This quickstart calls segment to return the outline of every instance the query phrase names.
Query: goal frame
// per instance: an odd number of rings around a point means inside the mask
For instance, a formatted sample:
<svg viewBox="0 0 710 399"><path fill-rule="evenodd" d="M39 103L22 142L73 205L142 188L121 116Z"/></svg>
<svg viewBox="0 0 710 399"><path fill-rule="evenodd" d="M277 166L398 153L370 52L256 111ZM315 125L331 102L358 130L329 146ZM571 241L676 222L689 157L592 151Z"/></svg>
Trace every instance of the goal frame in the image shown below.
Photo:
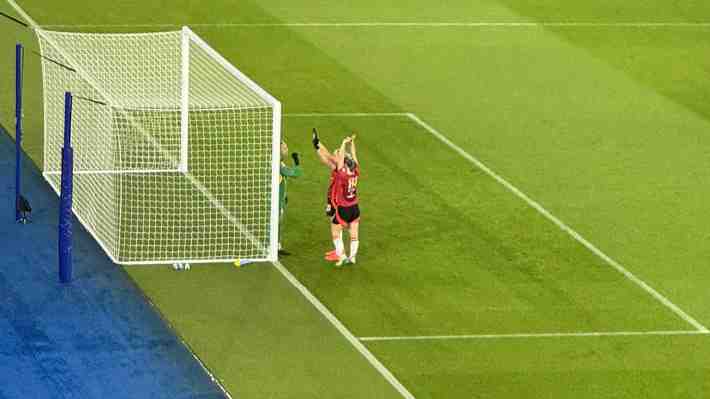
<svg viewBox="0 0 710 399"><path fill-rule="evenodd" d="M187 128L189 121L189 98L185 98L189 92L189 52L190 42L194 43L208 54L227 71L253 91L261 98L272 106L272 164L270 232L269 251L266 261L273 262L278 260L279 203L280 151L282 119L282 106L280 102L237 68L187 26L182 26L183 63L182 68L183 78L182 83L183 103L182 118L186 123L182 125L182 140L187 141ZM248 261L258 261L253 259L241 259ZM185 157L185 166L187 170L187 162ZM238 261L238 258L231 261ZM186 147L182 147L185 152ZM251 241L255 239L250 237Z"/></svg>
<svg viewBox="0 0 710 399"><path fill-rule="evenodd" d="M266 257L253 259L246 258L184 259L160 259L144 261L120 261L92 228L91 224L85 223L79 212L74 209L75 216L114 263L124 265L150 265L169 264L178 262L203 263L222 263L238 261L257 262L273 262L278 261L279 202L278 204L280 164L280 151L282 120L282 106L280 102L242 72L188 27L184 25L180 32L181 38L180 121L180 151L177 169L172 172L182 173L229 219L242 231L245 239L266 250ZM269 243L258 242L248 231L242 229L238 220L203 186L190 175L188 162L189 144L190 84L190 44L198 46L226 71L248 88L272 108L271 184L269 226ZM36 29L36 34L57 50L67 59L86 82L109 100L111 96L107 93L82 70L82 65L78 63L55 42L50 35L43 35L42 29ZM55 175L55 171L43 170L43 176L59 196L58 188L51 184L50 176ZM47 115L48 102L44 100L43 105L44 114ZM42 63L42 74L46 77L45 63ZM45 143L44 148L45 160L49 149ZM46 144L48 131L44 127L44 139ZM167 170L155 170L159 173L171 172ZM125 173L120 171L104 171L110 173Z"/></svg>

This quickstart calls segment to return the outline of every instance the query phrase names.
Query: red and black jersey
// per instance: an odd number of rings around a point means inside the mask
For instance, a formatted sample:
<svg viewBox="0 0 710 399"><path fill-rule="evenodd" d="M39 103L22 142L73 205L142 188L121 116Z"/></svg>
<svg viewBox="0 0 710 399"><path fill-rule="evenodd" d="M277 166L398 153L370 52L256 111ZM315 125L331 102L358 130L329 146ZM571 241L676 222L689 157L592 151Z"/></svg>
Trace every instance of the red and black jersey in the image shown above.
<svg viewBox="0 0 710 399"><path fill-rule="evenodd" d="M360 174L358 166L352 171L345 167L344 167L339 170L335 171L334 176L335 178L332 184L331 197L337 207L349 207L358 204L357 190L358 180Z"/></svg>
<svg viewBox="0 0 710 399"><path fill-rule="evenodd" d="M333 199L333 190L336 179L337 171L337 169L333 169L331 172L328 191L327 192L327 203L329 204L333 204L334 206Z"/></svg>

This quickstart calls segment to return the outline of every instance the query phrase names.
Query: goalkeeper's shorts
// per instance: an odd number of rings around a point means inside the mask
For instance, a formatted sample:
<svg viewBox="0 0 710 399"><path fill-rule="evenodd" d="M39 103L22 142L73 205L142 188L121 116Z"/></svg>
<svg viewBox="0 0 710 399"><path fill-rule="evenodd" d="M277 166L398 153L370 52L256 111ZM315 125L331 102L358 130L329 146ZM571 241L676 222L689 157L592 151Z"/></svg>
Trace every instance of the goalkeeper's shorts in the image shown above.
<svg viewBox="0 0 710 399"><path fill-rule="evenodd" d="M332 224L339 224L344 226L360 220L360 212L359 207L356 203L355 205L348 207L339 207L332 220Z"/></svg>

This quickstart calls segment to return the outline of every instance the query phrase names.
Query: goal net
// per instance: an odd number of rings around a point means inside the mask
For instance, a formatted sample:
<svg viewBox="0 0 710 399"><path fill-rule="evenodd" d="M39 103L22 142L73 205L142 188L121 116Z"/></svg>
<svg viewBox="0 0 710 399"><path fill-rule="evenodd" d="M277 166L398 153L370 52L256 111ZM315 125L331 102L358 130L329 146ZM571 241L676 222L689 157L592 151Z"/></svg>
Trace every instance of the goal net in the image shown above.
<svg viewBox="0 0 710 399"><path fill-rule="evenodd" d="M71 91L74 96L72 143L74 150L74 213L114 262L121 264L153 264L183 261L202 262L276 259L278 234L278 187L281 104L243 74L187 27L175 32L123 34L74 33L37 30L43 59L44 115L44 150L43 175L59 194L64 116L64 92Z"/></svg>

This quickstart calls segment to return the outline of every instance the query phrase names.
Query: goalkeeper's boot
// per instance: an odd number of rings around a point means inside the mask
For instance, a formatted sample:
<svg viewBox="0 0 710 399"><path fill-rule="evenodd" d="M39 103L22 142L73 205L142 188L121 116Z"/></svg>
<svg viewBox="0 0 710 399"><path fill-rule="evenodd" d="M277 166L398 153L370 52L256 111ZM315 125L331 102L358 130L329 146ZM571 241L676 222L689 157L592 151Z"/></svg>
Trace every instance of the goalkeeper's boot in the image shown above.
<svg viewBox="0 0 710 399"><path fill-rule="evenodd" d="M336 254L336 251L334 250L330 250L329 252L328 250L325 254L326 257L332 256Z"/></svg>
<svg viewBox="0 0 710 399"><path fill-rule="evenodd" d="M350 256L352 257L349 257L347 262L350 264L356 264L356 257L354 256Z"/></svg>
<svg viewBox="0 0 710 399"><path fill-rule="evenodd" d="M325 260L332 261L337 261L340 259L334 250L330 252L328 252L325 257Z"/></svg>

